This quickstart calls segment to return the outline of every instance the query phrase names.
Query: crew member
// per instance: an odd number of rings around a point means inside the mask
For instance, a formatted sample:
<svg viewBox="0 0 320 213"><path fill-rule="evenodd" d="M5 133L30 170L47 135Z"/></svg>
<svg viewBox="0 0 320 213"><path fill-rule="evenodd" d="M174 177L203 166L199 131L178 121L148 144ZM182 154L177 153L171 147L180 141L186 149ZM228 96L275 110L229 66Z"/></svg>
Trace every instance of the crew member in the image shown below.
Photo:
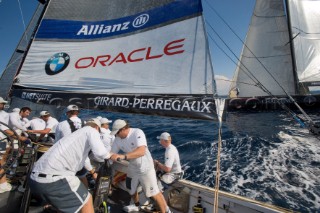
<svg viewBox="0 0 320 213"><path fill-rule="evenodd" d="M46 141L51 142L53 142L55 137L54 135L56 127L57 126L59 122L55 118L51 117L50 113L47 111L41 111L40 113L40 117L45 123L45 129L27 130L27 133L31 133L40 134L40 135L36 142L39 141L41 141L48 133L48 137Z"/></svg>
<svg viewBox="0 0 320 213"><path fill-rule="evenodd" d="M106 119L108 118L102 118L100 119L101 125L101 138L106 148L110 151L111 151L111 149L113 142L115 138L115 136L110 134L111 132L109 128L109 124L113 121Z"/></svg>
<svg viewBox="0 0 320 213"><path fill-rule="evenodd" d="M158 205L160 209L161 213L171 212L163 196L158 187L157 183L156 174L153 163L153 160L147 146L146 138L144 133L141 129L135 128L130 128L128 123L124 120L118 119L113 123L112 130L111 134L116 136L115 140L112 146L112 153L117 153L121 150L126 154L114 154L110 157L113 161L117 161L119 159L128 160L129 162L127 177L126 181L129 192L132 197L134 204L124 207L124 211L128 212L135 211L139 211L139 205L140 207L138 192L137 193L138 184L142 184L141 185L147 197L151 197L155 200Z"/></svg>
<svg viewBox="0 0 320 213"><path fill-rule="evenodd" d="M165 132L164 132L159 136L156 138L160 140L159 143L166 149L165 152L165 160L164 164L160 163L158 160L154 160L154 165L155 163L156 170L160 172L160 180L167 184L171 184L174 180L181 178L182 172L180 160L179 153L177 149L172 143L172 139L169 133ZM161 183L159 180L158 185L159 183L159 188L162 189L163 188Z"/></svg>
<svg viewBox="0 0 320 213"><path fill-rule="evenodd" d="M79 180L75 175L77 171L84 167L85 160L87 160L90 149L97 158L108 159L110 154L104 146L100 138L100 134L99 133L101 125L100 121L97 119L92 119L87 122L86 126L61 139L53 146L36 162L30 175L29 185L32 192L40 196L57 209L62 212L71 212L94 213L92 198L86 187Z"/></svg>
<svg viewBox="0 0 320 213"><path fill-rule="evenodd" d="M13 129L14 130L21 130L16 133L21 134L22 131L26 131L29 125L26 124L28 124L28 120L26 120L29 115L30 115L31 111L32 110L28 107L22 107L19 113L14 112L10 113L9 118L9 127Z"/></svg>
<svg viewBox="0 0 320 213"><path fill-rule="evenodd" d="M69 135L79 129L83 126L84 126L84 122L78 117L79 113L79 109L77 105L69 105L67 108L66 116L67 114L68 119L59 123L56 128L55 135L55 141L57 141L66 136ZM89 157L88 157L85 162L84 168L78 171L76 175L80 178L83 183L87 186L89 185L88 182L86 175L88 171L89 171L92 175L95 180L97 178L97 174L93 172L95 171L90 161Z"/></svg>

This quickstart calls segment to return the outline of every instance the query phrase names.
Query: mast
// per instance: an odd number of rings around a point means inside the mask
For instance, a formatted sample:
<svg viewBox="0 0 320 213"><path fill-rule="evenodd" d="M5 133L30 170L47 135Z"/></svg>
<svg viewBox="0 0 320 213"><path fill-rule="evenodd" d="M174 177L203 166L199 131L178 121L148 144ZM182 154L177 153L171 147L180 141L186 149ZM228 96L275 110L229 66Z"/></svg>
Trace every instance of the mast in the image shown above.
<svg viewBox="0 0 320 213"><path fill-rule="evenodd" d="M300 90L298 81L297 70L294 47L292 33L291 23L290 14L289 4L288 0L285 0L284 2L286 10L287 17L287 21L289 34L289 41L291 54L293 71L293 76L295 84L294 86L295 92L295 94L300 94Z"/></svg>

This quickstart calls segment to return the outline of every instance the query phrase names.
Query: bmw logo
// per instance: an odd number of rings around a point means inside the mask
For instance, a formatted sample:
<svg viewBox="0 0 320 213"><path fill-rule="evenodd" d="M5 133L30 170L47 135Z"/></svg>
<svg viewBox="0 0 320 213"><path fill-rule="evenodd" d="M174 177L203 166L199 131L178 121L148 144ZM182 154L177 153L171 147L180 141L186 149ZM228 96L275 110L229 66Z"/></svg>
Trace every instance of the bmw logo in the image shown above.
<svg viewBox="0 0 320 213"><path fill-rule="evenodd" d="M60 52L62 53L57 53L52 56L46 63L45 68L46 73L49 75L54 75L59 73L63 71L68 65L70 61L70 56L66 53Z"/></svg>

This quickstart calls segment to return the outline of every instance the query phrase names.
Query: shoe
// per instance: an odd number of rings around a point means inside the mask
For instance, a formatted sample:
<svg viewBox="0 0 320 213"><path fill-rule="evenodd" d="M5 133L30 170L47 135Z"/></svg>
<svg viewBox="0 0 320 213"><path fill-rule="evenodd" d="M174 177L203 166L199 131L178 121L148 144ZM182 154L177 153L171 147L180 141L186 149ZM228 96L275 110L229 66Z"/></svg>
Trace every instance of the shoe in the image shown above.
<svg viewBox="0 0 320 213"><path fill-rule="evenodd" d="M11 184L8 183L0 185L0 193L8 192L14 190Z"/></svg>
<svg viewBox="0 0 320 213"><path fill-rule="evenodd" d="M130 205L123 207L123 211L128 212L138 212L139 210L139 206L137 206L134 204L130 204Z"/></svg>
<svg viewBox="0 0 320 213"><path fill-rule="evenodd" d="M142 210L150 211L151 212L156 211L154 204L150 203L150 204L142 206L141 207Z"/></svg>

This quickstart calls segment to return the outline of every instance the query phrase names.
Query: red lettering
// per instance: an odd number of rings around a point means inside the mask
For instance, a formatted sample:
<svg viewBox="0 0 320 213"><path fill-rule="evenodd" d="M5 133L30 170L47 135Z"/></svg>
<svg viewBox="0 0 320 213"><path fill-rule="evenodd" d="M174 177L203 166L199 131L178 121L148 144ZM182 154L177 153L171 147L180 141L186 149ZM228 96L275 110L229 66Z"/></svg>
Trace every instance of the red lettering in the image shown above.
<svg viewBox="0 0 320 213"><path fill-rule="evenodd" d="M163 56L163 54L159 55L150 56L151 51L151 47L148 47L148 50L146 56L146 60L152 59L159 58Z"/></svg>
<svg viewBox="0 0 320 213"><path fill-rule="evenodd" d="M106 62L110 60L109 59L112 57L109 55L101 55L103 56L98 56L96 59L94 64L93 65L94 68L98 62L103 66L107 66ZM104 60L100 60L98 59L103 59L101 58L107 58Z"/></svg>
<svg viewBox="0 0 320 213"><path fill-rule="evenodd" d="M141 61L145 58L140 58L132 59L132 55L137 52L143 51L147 48L140 48L142 49L138 49L133 51L129 54L127 60L130 62L134 62Z"/></svg>
<svg viewBox="0 0 320 213"><path fill-rule="evenodd" d="M92 57L87 57L85 58L81 58L76 62L75 66L77 69L86 68L90 67L93 63L94 62L94 58ZM82 64L86 64L84 63L88 60L90 60L90 63L87 65L79 65L80 61L81 63Z"/></svg>
<svg viewBox="0 0 320 213"><path fill-rule="evenodd" d="M183 41L186 39L178 39L180 40L176 40L169 43L164 47L164 52L167 56L168 55L180 54L184 52L184 50L178 50L174 52L171 51L170 53L170 50L178 49L176 48L181 48L185 45L183 44L178 45L174 46L170 46L176 43L178 43Z"/></svg>
<svg viewBox="0 0 320 213"><path fill-rule="evenodd" d="M163 53L162 54L158 54L152 53L152 47L142 48L136 49L130 52L127 56L127 57L121 52L112 59L112 55L102 55L94 57L88 57L80 58L75 64L75 68L80 69L87 68L91 66L94 67L99 66L99 64L104 67L109 66L110 66L114 63L121 63L125 64L129 62L139 62L145 60L155 59L163 57L163 55L172 56L170 55L180 54L184 52L185 50L183 49L184 45L185 38L181 39L180 39L172 41L166 44L163 49ZM109 64L107 63L111 60ZM145 57L144 59L144 55L145 53Z"/></svg>
<svg viewBox="0 0 320 213"><path fill-rule="evenodd" d="M109 64L110 67L114 62L118 63L119 62L127 63L126 59L123 53L119 53Z"/></svg>

